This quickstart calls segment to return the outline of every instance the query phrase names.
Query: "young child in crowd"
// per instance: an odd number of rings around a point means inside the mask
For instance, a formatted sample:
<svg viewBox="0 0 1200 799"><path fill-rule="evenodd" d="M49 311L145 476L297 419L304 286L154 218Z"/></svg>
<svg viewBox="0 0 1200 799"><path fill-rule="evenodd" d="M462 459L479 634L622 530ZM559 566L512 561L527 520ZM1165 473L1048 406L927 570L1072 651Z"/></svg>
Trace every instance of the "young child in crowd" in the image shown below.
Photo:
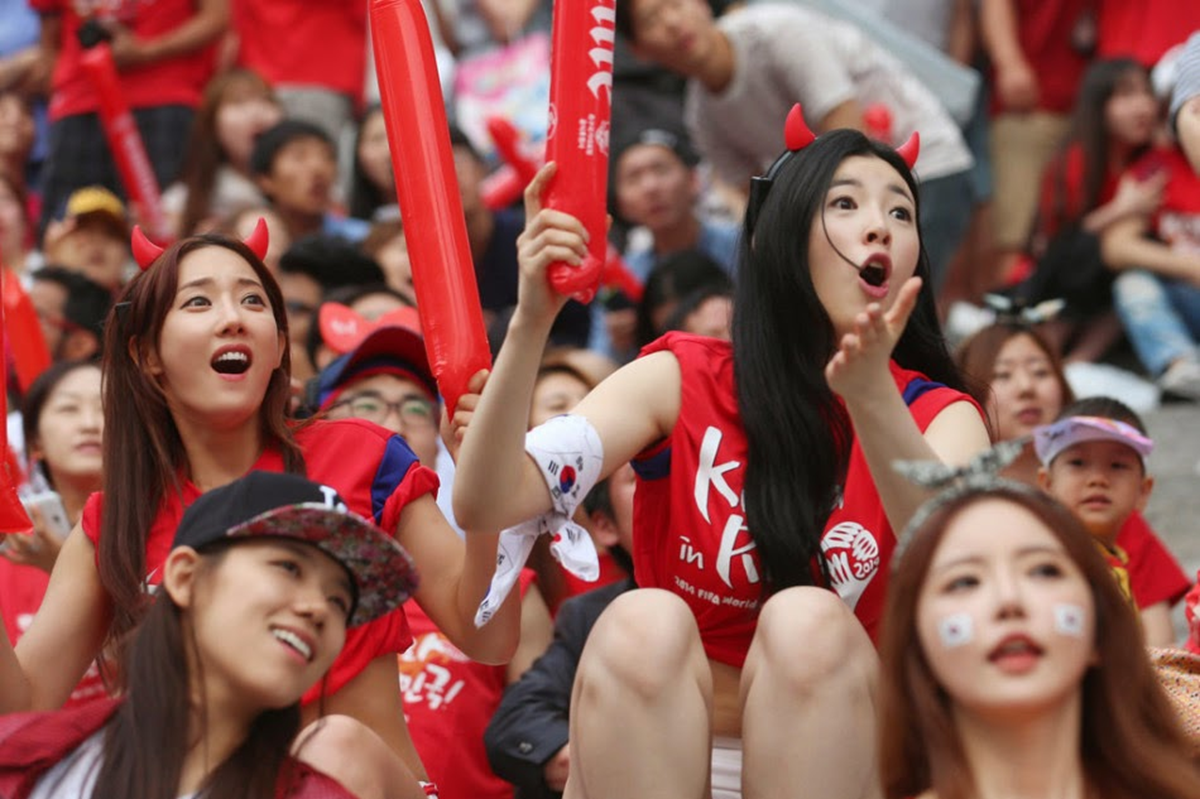
<svg viewBox="0 0 1200 799"><path fill-rule="evenodd" d="M1076 402L1064 409L1058 420L1035 431L1035 447L1040 461L1039 482L1043 489L1066 506L1085 526L1104 555L1126 598L1133 601L1128 572L1128 556L1117 544L1117 536L1131 513L1143 510L1153 487L1153 478L1147 474L1144 460L1154 448L1138 415L1119 401L1102 396Z"/></svg>

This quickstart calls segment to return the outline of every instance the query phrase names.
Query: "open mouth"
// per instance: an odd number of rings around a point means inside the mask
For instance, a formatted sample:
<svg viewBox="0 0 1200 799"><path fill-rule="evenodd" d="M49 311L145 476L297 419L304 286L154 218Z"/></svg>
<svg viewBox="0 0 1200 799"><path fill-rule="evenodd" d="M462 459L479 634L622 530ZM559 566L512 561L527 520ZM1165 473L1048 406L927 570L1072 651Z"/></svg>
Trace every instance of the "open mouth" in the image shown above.
<svg viewBox="0 0 1200 799"><path fill-rule="evenodd" d="M250 368L251 362L249 351L241 349L230 349L218 353L211 362L212 368L219 373L225 375L242 375Z"/></svg>
<svg viewBox="0 0 1200 799"><path fill-rule="evenodd" d="M878 288L885 285L890 274L890 263L886 257L874 256L859 268L860 277L867 285Z"/></svg>
<svg viewBox="0 0 1200 799"><path fill-rule="evenodd" d="M1012 658L1037 657L1043 655L1043 649L1028 637L1019 635L1006 638L988 654L988 661L997 662Z"/></svg>

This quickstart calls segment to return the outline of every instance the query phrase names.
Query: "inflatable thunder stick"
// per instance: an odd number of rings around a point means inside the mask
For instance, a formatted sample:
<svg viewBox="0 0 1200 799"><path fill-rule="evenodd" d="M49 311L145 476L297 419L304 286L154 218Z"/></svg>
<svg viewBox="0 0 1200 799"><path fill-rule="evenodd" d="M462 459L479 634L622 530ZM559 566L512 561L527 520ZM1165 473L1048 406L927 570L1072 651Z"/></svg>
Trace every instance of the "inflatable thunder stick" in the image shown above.
<svg viewBox="0 0 1200 799"><path fill-rule="evenodd" d="M451 415L471 376L491 363L449 138L448 125L428 25L419 0L371 0L370 19L378 80L402 219L412 267L414 287L429 361Z"/></svg>
<svg viewBox="0 0 1200 799"><path fill-rule="evenodd" d="M7 417L7 389L0 393L0 534L15 533L26 533L32 529L32 523L16 493L15 486L15 463L9 448L7 434L7 425L2 423ZM6 313L11 287L20 287L16 279L8 280L9 270L0 265L0 320L0 384L7 388L7 344L18 341L9 335L7 327L8 317ZM42 342L40 328L37 333L37 341Z"/></svg>
<svg viewBox="0 0 1200 799"><path fill-rule="evenodd" d="M101 42L84 50L80 61L85 73L91 82L99 100L99 116L114 162L133 205L140 225L149 231L152 238L161 245L173 237L162 206L159 187L134 119L121 90L110 47L107 43Z"/></svg>
<svg viewBox="0 0 1200 799"><path fill-rule="evenodd" d="M544 196L544 206L572 214L579 219L590 234L589 253L579 268L562 263L550 265L549 279L556 290L586 303L593 297L606 260L607 217L606 212L608 158L615 29L615 5L613 0L555 0L552 40L552 63L547 160L557 162L558 170Z"/></svg>

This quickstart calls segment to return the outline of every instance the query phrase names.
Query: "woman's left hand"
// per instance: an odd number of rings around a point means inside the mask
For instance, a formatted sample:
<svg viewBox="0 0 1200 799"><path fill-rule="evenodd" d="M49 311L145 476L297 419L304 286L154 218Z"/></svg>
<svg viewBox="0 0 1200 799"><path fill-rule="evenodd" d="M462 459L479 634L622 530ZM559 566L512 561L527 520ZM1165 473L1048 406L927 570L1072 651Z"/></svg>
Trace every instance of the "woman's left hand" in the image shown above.
<svg viewBox="0 0 1200 799"><path fill-rule="evenodd" d="M921 286L920 277L911 277L901 288L891 309L885 312L880 304L872 303L856 317L853 331L843 335L838 349L826 366L825 377L830 388L848 402L854 399L869 396L881 386L890 384L888 365L892 352L902 333L915 306Z"/></svg>
<svg viewBox="0 0 1200 799"><path fill-rule="evenodd" d="M4 538L4 545L0 552L0 556L17 565L31 566L48 573L52 571L64 541L50 530L38 507L31 507L26 508L34 527L32 534L10 534Z"/></svg>

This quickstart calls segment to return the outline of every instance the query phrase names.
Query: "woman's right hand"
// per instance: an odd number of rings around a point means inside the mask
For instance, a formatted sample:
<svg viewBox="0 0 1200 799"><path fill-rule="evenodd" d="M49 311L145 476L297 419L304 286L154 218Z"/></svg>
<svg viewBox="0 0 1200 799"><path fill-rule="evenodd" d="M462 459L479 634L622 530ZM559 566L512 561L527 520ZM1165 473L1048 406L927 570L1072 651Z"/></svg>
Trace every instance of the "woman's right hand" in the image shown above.
<svg viewBox="0 0 1200 799"><path fill-rule="evenodd" d="M550 325L568 299L553 289L547 275L547 268L552 264L561 262L576 267L580 266L587 254L588 232L577 218L564 212L543 208L542 200L545 189L556 173L557 165L551 162L542 167L526 189L524 194L526 225L517 242L520 273L517 314L536 322Z"/></svg>

